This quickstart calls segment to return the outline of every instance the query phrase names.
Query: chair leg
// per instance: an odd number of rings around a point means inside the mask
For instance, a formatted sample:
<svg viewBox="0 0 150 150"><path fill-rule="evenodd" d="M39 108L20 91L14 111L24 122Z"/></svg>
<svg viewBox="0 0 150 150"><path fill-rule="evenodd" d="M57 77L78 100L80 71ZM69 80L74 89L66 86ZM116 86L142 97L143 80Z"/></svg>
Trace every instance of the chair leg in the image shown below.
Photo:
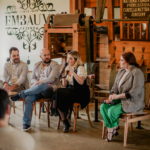
<svg viewBox="0 0 150 150"><path fill-rule="evenodd" d="M25 100L23 100L23 114L24 112L24 108Z"/></svg>
<svg viewBox="0 0 150 150"><path fill-rule="evenodd" d="M130 131L133 132L133 125L131 121L130 126ZM132 116L130 116L130 119L132 119Z"/></svg>
<svg viewBox="0 0 150 150"><path fill-rule="evenodd" d="M15 115L15 102L13 102L13 111Z"/></svg>
<svg viewBox="0 0 150 150"><path fill-rule="evenodd" d="M86 111L88 118L89 123L91 127L92 127L92 126L89 113L89 105L87 105L86 110Z"/></svg>
<svg viewBox="0 0 150 150"><path fill-rule="evenodd" d="M34 104L33 102L32 107L31 118L31 122L32 120L32 116L34 108Z"/></svg>
<svg viewBox="0 0 150 150"><path fill-rule="evenodd" d="M34 104L34 110L36 116L36 101Z"/></svg>
<svg viewBox="0 0 150 150"><path fill-rule="evenodd" d="M125 117L125 124L124 128L125 126L124 131L124 147L126 147L127 141L128 128L128 117Z"/></svg>
<svg viewBox="0 0 150 150"><path fill-rule="evenodd" d="M58 129L59 129L60 123L60 116L59 118L57 128Z"/></svg>
<svg viewBox="0 0 150 150"><path fill-rule="evenodd" d="M105 130L106 132L105 122L103 120L103 124L102 133L102 137L104 140L105 136Z"/></svg>
<svg viewBox="0 0 150 150"><path fill-rule="evenodd" d="M39 104L39 118L40 120L41 113L41 109L42 105L40 101Z"/></svg>
<svg viewBox="0 0 150 150"><path fill-rule="evenodd" d="M47 113L47 117L48 127L50 127L50 123L49 110L49 102L47 102L47 108L46 109Z"/></svg>
<svg viewBox="0 0 150 150"><path fill-rule="evenodd" d="M75 106L75 110L74 115L75 119L74 117L74 127L73 132L77 131L76 130L77 117L78 109L78 108L79 107Z"/></svg>
<svg viewBox="0 0 150 150"><path fill-rule="evenodd" d="M150 106L150 96L149 94L148 106L149 108Z"/></svg>

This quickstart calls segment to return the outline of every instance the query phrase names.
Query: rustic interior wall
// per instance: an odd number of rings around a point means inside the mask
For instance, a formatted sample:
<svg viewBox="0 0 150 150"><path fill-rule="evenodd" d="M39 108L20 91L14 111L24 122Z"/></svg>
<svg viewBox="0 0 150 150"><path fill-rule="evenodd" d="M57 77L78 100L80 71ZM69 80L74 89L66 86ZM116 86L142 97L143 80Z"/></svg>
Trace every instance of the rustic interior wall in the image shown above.
<svg viewBox="0 0 150 150"><path fill-rule="evenodd" d="M40 50L43 48L43 44L42 27L44 27L45 22L48 15L49 14L54 14L58 13L65 12L69 13L69 0L37 0L36 3L32 0L28 0L29 4L27 6L27 0L25 0L23 4L23 0L17 1L19 0L6 0L0 0L0 75L2 75L2 72L5 61L6 63L6 59L9 55L8 52L9 48L13 46L17 47L20 51L20 56L23 61L27 61L28 57L31 61L31 63L29 67L30 70L32 70L34 63L40 60L39 55ZM30 51L32 52L29 52L29 45L30 47ZM21 7L22 3L23 8L21 8Z"/></svg>

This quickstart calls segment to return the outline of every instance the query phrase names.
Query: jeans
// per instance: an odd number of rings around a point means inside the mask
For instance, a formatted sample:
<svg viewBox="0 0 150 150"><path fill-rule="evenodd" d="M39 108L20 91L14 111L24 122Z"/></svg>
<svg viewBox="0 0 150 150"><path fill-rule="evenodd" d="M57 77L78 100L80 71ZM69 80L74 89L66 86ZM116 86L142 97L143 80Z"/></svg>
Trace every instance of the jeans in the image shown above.
<svg viewBox="0 0 150 150"><path fill-rule="evenodd" d="M23 120L23 124L27 124L30 125L31 120L32 106L33 102L34 102L39 99L42 98L51 98L53 93L53 88L49 85L45 83L41 83L39 84L38 84L34 86L29 89L25 90L24 91L20 93L21 98L25 98L24 113Z"/></svg>

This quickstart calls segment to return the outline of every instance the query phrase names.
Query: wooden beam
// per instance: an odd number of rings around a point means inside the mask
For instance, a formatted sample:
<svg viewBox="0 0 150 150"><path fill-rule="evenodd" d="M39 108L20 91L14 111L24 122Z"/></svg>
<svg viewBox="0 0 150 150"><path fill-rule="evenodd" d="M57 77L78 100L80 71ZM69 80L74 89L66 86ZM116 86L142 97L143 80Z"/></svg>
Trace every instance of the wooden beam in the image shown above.
<svg viewBox="0 0 150 150"><path fill-rule="evenodd" d="M96 16L96 8L92 8L92 14L94 20Z"/></svg>
<svg viewBox="0 0 150 150"><path fill-rule="evenodd" d="M97 6L97 0L85 0L85 7L90 8L98 7ZM120 0L114 0L113 3L114 7L120 7ZM109 0L107 0L106 3L105 7L107 7L107 5L109 2Z"/></svg>
<svg viewBox="0 0 150 150"><path fill-rule="evenodd" d="M114 0L109 0L109 3L107 3L107 11L108 19L113 19L114 17L114 9L113 4ZM114 40L114 31L113 22L108 22L108 32L109 40Z"/></svg>
<svg viewBox="0 0 150 150"><path fill-rule="evenodd" d="M75 10L78 9L78 0L70 0L70 13L75 13Z"/></svg>
<svg viewBox="0 0 150 150"><path fill-rule="evenodd" d="M51 54L51 38L49 33L48 32L49 27L50 29L50 24L44 24L44 28L43 39L43 47L49 50Z"/></svg>
<svg viewBox="0 0 150 150"><path fill-rule="evenodd" d="M72 40L73 44L73 50L78 51L78 34L79 24L75 24L77 23L73 24L73 31L74 29L73 36L73 40L72 38L73 42Z"/></svg>
<svg viewBox="0 0 150 150"><path fill-rule="evenodd" d="M78 0L78 8L80 11L80 13L84 13L85 1L83 0Z"/></svg>
<svg viewBox="0 0 150 150"><path fill-rule="evenodd" d="M46 32L51 33L73 33L73 29L69 28L68 29L66 28L59 29L57 28L51 28L46 30L48 31Z"/></svg>
<svg viewBox="0 0 150 150"><path fill-rule="evenodd" d="M123 8L122 10L123 6L123 2L124 1L120 0L120 19L123 19ZM123 39L123 22L120 22L120 39Z"/></svg>

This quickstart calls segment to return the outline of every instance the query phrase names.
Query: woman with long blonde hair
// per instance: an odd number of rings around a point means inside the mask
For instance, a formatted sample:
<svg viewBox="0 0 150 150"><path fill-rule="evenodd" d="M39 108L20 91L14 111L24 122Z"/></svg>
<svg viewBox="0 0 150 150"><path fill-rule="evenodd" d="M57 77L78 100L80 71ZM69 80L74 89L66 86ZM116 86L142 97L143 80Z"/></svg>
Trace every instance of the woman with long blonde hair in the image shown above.
<svg viewBox="0 0 150 150"><path fill-rule="evenodd" d="M79 103L81 104L81 108L85 108L88 104L90 100L90 92L87 84L86 83L87 73L85 68L84 67L79 54L77 51L72 51L67 54L67 61L68 65L62 75L62 86L65 88L60 88L56 90L53 96L51 111L50 115L57 115L56 113L56 109L57 109L63 121L64 128L63 131L68 133L70 125L66 117L68 113L69 107L70 109L73 105L73 103Z"/></svg>

